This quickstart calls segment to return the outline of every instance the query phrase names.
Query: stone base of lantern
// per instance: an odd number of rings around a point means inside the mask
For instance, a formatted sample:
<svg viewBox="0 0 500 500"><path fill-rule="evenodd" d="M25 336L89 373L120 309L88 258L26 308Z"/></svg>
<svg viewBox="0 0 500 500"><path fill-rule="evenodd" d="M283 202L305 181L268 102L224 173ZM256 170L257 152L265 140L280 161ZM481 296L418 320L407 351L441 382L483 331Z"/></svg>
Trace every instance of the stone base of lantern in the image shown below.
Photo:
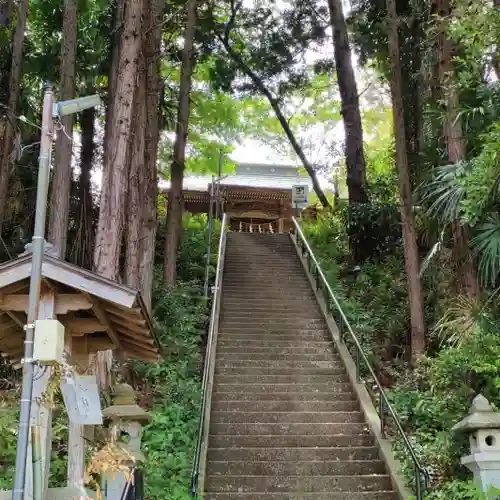
<svg viewBox="0 0 500 500"><path fill-rule="evenodd" d="M461 458L461 463L469 469L473 473L475 482L480 486L482 490L486 492L491 487L500 488L500 451L496 452L489 451L491 452L475 453Z"/></svg>

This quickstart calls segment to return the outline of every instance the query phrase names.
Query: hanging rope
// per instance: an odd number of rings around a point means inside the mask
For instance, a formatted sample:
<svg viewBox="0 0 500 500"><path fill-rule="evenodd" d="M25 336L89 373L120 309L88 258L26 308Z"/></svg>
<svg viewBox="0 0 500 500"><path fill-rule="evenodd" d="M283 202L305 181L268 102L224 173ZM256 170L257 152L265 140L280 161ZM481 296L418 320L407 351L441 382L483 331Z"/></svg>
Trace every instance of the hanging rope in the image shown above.
<svg viewBox="0 0 500 500"><path fill-rule="evenodd" d="M278 232L277 227L278 229L278 223L280 219L277 219L272 221L264 223L255 223L249 222L251 223L240 221L239 226L239 232L247 232L254 233L252 232L265 233L269 233L273 234Z"/></svg>

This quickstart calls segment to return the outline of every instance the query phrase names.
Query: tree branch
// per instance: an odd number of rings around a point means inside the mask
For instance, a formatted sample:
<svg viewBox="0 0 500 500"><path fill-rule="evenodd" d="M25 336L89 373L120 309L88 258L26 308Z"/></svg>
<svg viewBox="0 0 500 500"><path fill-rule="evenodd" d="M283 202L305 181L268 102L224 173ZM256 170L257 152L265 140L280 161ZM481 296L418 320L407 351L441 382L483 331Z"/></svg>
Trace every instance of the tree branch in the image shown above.
<svg viewBox="0 0 500 500"><path fill-rule="evenodd" d="M260 93L266 97L283 129L293 149L301 161L303 166L311 178L314 190L320 201L325 208L331 209L331 206L320 185L314 168L308 160L304 152L290 127L288 122L281 109L277 100L259 77L232 48L228 40L231 28L227 24L224 38L217 34L216 35L224 47L227 53L240 69L253 83ZM233 11L231 18L234 20L235 12Z"/></svg>

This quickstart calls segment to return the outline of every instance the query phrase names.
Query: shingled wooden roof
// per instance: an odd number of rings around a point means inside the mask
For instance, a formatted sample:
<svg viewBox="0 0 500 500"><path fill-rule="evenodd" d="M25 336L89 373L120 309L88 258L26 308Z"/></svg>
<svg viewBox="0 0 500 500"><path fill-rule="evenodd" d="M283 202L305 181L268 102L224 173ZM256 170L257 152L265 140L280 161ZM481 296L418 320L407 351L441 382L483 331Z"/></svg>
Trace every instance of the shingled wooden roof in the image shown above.
<svg viewBox="0 0 500 500"><path fill-rule="evenodd" d="M266 188L262 187L258 188L221 185L221 196L227 201L243 201L247 200L256 201L277 201L282 200L291 202L291 191L282 189L272 188ZM209 203L210 197L208 189L206 191L190 190L185 190L183 193L184 201L188 203ZM167 189L163 189L162 192L167 199L169 193Z"/></svg>
<svg viewBox="0 0 500 500"><path fill-rule="evenodd" d="M109 349L119 350L126 356L153 363L159 359L159 345L154 335L150 317L138 291L106 279L72 264L44 255L42 270L42 287L55 294L55 313L59 321L65 326L66 334L71 333L73 354L82 355ZM18 369L23 355L24 328L28 304L29 280L31 270L32 255L28 254L0 265L0 352Z"/></svg>

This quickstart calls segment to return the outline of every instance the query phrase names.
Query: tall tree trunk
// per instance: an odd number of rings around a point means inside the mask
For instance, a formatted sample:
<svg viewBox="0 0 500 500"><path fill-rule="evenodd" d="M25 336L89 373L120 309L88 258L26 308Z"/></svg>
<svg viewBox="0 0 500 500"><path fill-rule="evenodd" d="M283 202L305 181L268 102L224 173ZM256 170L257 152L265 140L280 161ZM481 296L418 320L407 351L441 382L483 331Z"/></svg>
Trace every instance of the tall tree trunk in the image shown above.
<svg viewBox="0 0 500 500"><path fill-rule="evenodd" d="M20 0L18 4L17 13L17 21L12 43L12 50L8 88L8 96L6 104L8 109L0 115L0 235L2 231L2 226L5 216L5 212L8 194L8 186L10 170L13 154L14 125L15 119L12 114L17 114L22 72L23 49L29 1L27 0Z"/></svg>
<svg viewBox="0 0 500 500"><path fill-rule="evenodd" d="M498 39L497 42L496 51L493 57L492 63L495 74L498 80L500 80L500 39ZM500 11L500 0L493 0L493 8Z"/></svg>
<svg viewBox="0 0 500 500"><path fill-rule="evenodd" d="M95 128L95 108L90 108L80 113L81 141L80 164L80 173L78 189L79 208L77 214L77 231L76 246L73 261L78 265L87 269L92 268L93 228L93 206L91 186L91 176L95 146L94 140Z"/></svg>
<svg viewBox="0 0 500 500"><path fill-rule="evenodd" d="M443 102L445 107L444 128L444 135L447 145L448 159L450 163L457 164L466 160L466 143L463 134L463 126L461 117L459 113L459 96L452 79L454 70L453 61L454 44L448 35L449 20L452 12L449 0L437 0L438 19L441 24L438 37L439 53L439 61L438 70ZM452 225L454 244L454 250L453 255L457 265L462 292L472 300L477 301L480 295L480 289L474 261L469 248L470 239L468 229L457 220Z"/></svg>
<svg viewBox="0 0 500 500"><path fill-rule="evenodd" d="M114 95L110 95L110 104L112 108L112 124L109 128L109 132L106 143L106 147L100 203L100 211L94 251L94 266L97 273L107 278L118 281L120 270L119 265L125 219L126 200L128 187L128 171L134 97L137 79L138 63L141 46L141 36L143 1L137 0L128 3L125 11L123 32L121 41L117 74Z"/></svg>
<svg viewBox="0 0 500 500"><path fill-rule="evenodd" d="M278 101L266 86L262 80L244 61L232 48L227 37L223 39L220 38L228 54L238 66L242 72L246 74L252 81L262 95L264 95L270 104L284 132L292 147L312 181L314 191L322 205L326 208L331 209L331 206L319 183L314 167L309 161L291 128L288 121L282 111Z"/></svg>
<svg viewBox="0 0 500 500"><path fill-rule="evenodd" d="M140 271L139 266L141 259L142 193L142 182L144 176L145 142L145 131L147 127L146 118L146 83L144 50L141 50L138 68L134 101L134 113L133 132L130 145L130 165L127 204L127 216L125 272L125 280L126 284L138 290L141 288Z"/></svg>
<svg viewBox="0 0 500 500"><path fill-rule="evenodd" d="M141 44L142 17L144 0L136 0L128 3L124 15L115 84L109 89L114 93L108 97L112 112L106 117L113 122L108 126L104 156L99 218L95 241L93 265L97 274L119 282L120 274L120 260L125 220L128 185L128 173L134 98ZM111 383L112 351L98 352L93 361L94 368L101 388L108 388Z"/></svg>
<svg viewBox="0 0 500 500"><path fill-rule="evenodd" d="M405 266L407 277L411 319L411 355L413 360L425 352L425 326L422 288L419 273L419 260L412 197L408 160L407 143L405 135L405 126L403 102L401 61L399 43L398 18L396 8L396 0L387 0L389 50L391 66L391 89L393 110L396 151L396 163L398 172L404 247Z"/></svg>
<svg viewBox="0 0 500 500"><path fill-rule="evenodd" d="M157 156L159 133L159 57L161 46L161 23L164 7L164 0L149 0L144 21L145 23L135 100L135 116L134 125L135 129L130 162L128 216L126 251L126 283L140 290L146 306L151 313L151 297L153 282L154 256L156 229Z"/></svg>
<svg viewBox="0 0 500 500"><path fill-rule="evenodd" d="M14 7L14 0L0 0L0 29L4 29L9 27L11 23L12 14Z"/></svg>
<svg viewBox="0 0 500 500"><path fill-rule="evenodd" d="M107 100L106 119L104 139L104 144L107 144L110 133L110 129L114 123L113 110L114 101L113 97L116 92L116 86L119 62L122 32L123 33L125 9L125 0L113 0L112 5L112 32L111 43L109 53L108 85L107 92ZM106 156L109 152L109 148L105 147L104 154L103 163L106 163Z"/></svg>
<svg viewBox="0 0 500 500"><path fill-rule="evenodd" d="M183 202L183 183L185 164L185 153L187 142L190 107L190 96L194 63L194 40L196 31L198 0L189 0L187 7L187 20L182 58L176 133L171 171L171 185L168 199L167 218L167 232L165 241L164 266L164 279L166 284L174 284L176 277L177 251L182 230Z"/></svg>
<svg viewBox="0 0 500 500"><path fill-rule="evenodd" d="M63 128L57 135L55 155L55 161L50 202L49 240L53 245L60 259L64 259L66 255L70 197L72 174L72 145L74 115L70 114L61 118L61 124ZM77 30L77 5L76 0L64 0L63 28L61 52L60 83L60 89L59 96L60 100L66 100L74 98L75 86L76 52Z"/></svg>
<svg viewBox="0 0 500 500"><path fill-rule="evenodd" d="M349 199L349 203L363 203L368 200L366 189L366 167L363 144L363 133L357 85L353 67L351 50L349 44L347 28L341 0L328 0L333 37L337 78L341 99L341 111L343 119L345 134L345 153L347 173L347 183Z"/></svg>
<svg viewBox="0 0 500 500"><path fill-rule="evenodd" d="M157 215L156 210L158 182L157 175L157 163L160 128L160 73L159 56L161 49L162 29L161 24L165 7L165 0L150 0L151 2L147 17L148 29L145 52L146 64L146 95L147 125L145 140L144 181L143 196L143 209L142 234L141 238L142 248L141 260L139 265L141 280L141 290L146 307L151 313L152 291L153 285L155 245L157 225Z"/></svg>

